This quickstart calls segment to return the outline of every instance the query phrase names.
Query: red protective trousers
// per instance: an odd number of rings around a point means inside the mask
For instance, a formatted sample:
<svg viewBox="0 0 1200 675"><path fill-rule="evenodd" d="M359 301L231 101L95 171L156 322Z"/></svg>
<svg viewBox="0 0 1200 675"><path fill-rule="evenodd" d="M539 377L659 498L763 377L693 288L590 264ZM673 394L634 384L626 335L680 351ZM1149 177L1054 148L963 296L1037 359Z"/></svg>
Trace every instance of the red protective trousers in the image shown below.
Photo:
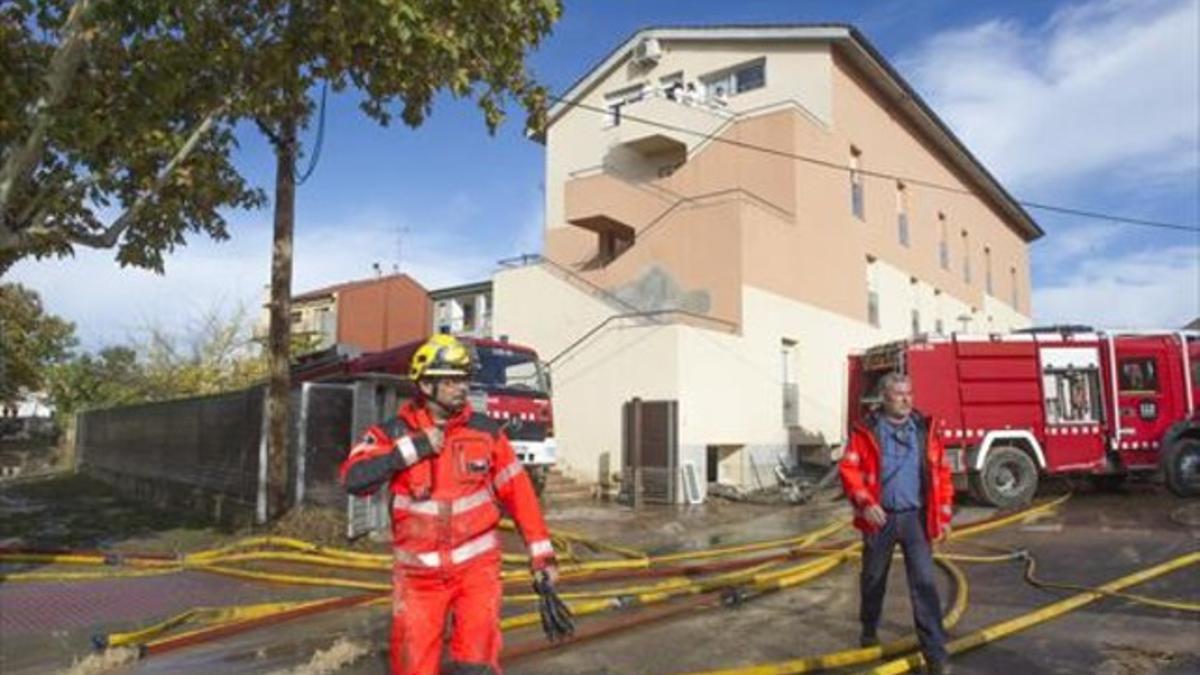
<svg viewBox="0 0 1200 675"><path fill-rule="evenodd" d="M453 567L439 570L421 570L395 562L393 576L393 618L390 641L391 670L395 675L435 675L439 672L447 615L452 623L449 656L451 661L466 672L501 672L499 661L502 639L499 623L502 593L499 549Z"/></svg>

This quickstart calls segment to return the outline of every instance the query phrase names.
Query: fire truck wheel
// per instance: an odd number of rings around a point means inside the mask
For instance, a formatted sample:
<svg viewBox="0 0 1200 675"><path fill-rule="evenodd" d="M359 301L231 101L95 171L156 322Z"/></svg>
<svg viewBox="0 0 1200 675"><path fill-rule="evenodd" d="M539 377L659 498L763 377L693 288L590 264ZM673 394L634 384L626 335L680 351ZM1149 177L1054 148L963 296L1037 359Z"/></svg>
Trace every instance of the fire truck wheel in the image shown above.
<svg viewBox="0 0 1200 675"><path fill-rule="evenodd" d="M1200 440L1181 438L1171 445L1162 459L1167 487L1174 494L1181 497L1195 497L1200 496Z"/></svg>
<svg viewBox="0 0 1200 675"><path fill-rule="evenodd" d="M1018 448L1006 446L990 448L982 471L970 477L972 494L987 504L1000 508L1011 508L1025 505L1031 501L1036 491L1038 482L1038 469L1032 458L1026 453Z"/></svg>

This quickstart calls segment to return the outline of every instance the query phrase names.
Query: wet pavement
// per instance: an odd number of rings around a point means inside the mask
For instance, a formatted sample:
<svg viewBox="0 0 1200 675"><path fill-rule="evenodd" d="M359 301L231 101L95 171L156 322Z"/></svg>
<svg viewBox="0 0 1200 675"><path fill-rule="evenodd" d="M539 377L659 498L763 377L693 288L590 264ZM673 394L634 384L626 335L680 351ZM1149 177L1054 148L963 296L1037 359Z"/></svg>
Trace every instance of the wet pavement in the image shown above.
<svg viewBox="0 0 1200 675"><path fill-rule="evenodd" d="M857 565L852 562L799 587L758 598L739 606L689 610L662 620L506 663L506 672L516 675L562 673L687 673L802 657L854 647L857 639ZM1119 494L1078 493L1055 513L969 540L994 546L1027 549L1037 556L1039 578L1095 586L1200 547L1200 503L1180 501L1151 484L1138 484ZM1121 599L1104 599L1064 617L955 658L956 673L1032 672L1171 673L1200 672L1200 623L1193 614L1134 605ZM373 607L337 611L282 623L153 657L112 672L281 673L386 673L387 608ZM707 548L796 535L849 517L845 502L826 500L807 506L760 506L720 503L688 508L649 507L641 512L609 504L575 506L548 514L551 525L656 553ZM98 591L90 583L70 585L85 606L59 623L5 618L7 611L30 612L38 594L16 584L0 584L0 672L44 672L63 667L87 653L89 597ZM970 605L952 638L1054 602L1071 592L1040 590L1023 583L1020 563L962 565L970 581ZM911 622L902 567L894 565L881 635L885 641L909 633ZM1130 590L1165 599L1200 601L1200 570L1191 567ZM168 599L194 600L185 584L156 590L149 583L179 578L172 576L101 583L137 585L144 604L155 598L152 614L167 612ZM228 579L214 579L259 600L297 590ZM538 630L525 629L505 634L509 645L540 641ZM966 505L957 514L959 524L990 516L991 510ZM617 621L612 614L581 619L580 628ZM981 548L965 541L951 544L949 551L979 554ZM941 578L944 602L949 600L949 581ZM63 600L46 595L42 601L55 606Z"/></svg>

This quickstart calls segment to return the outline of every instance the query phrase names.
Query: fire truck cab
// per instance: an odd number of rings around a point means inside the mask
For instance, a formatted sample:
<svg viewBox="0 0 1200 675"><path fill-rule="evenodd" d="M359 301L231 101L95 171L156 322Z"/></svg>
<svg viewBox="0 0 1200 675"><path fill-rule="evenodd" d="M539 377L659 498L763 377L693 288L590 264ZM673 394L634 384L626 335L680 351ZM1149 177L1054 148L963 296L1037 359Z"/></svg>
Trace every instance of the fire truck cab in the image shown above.
<svg viewBox="0 0 1200 675"><path fill-rule="evenodd" d="M927 336L881 345L849 358L849 418L852 425L880 403L877 381L887 372L903 372L911 378L916 408L942 421L943 439L957 487L968 489L977 500L1001 507L1017 506L1031 500L1041 474L1084 474L1102 486L1114 487L1131 474L1162 471L1168 488L1180 496L1200 496L1200 333L1193 331L1102 332L1083 327L1059 327L996 335Z"/></svg>

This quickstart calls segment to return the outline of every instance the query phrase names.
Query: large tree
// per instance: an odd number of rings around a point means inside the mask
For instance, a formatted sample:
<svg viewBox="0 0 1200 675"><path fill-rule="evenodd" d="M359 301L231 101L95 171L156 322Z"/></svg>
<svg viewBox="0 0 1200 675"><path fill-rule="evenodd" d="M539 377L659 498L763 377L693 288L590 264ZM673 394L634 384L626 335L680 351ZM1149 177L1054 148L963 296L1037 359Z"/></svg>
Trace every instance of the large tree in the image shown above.
<svg viewBox="0 0 1200 675"><path fill-rule="evenodd" d="M252 207L264 203L263 193L248 186L231 161L240 90L247 86L245 59L264 31L257 18L230 16L215 3L193 0L0 0L0 149L0 275L21 258L70 255L76 247L115 248L118 263L163 271L163 254L186 242L187 233L202 233L221 240L228 235L221 209Z"/></svg>
<svg viewBox="0 0 1200 675"><path fill-rule="evenodd" d="M246 184L231 162L237 122L251 120L270 141L276 155L275 208L270 304L268 438L272 511L283 511L287 414L291 268L298 131L309 125L315 107L310 94L321 83L338 92L353 86L365 115L385 126L398 119L412 128L424 122L439 91L476 101L490 131L503 121L506 103L516 99L534 130L543 126L546 96L525 67L526 52L538 45L561 13L561 0L250 0L235 2L189 0L0 0L0 182L0 274L22 257L70 254L76 246L117 247L118 262L162 270L164 253L185 242L189 231L227 237L221 208L257 206L263 196Z"/></svg>
<svg viewBox="0 0 1200 675"><path fill-rule="evenodd" d="M309 93L322 81L338 92L352 85L361 96L360 109L379 124L388 125L397 117L410 127L418 127L430 113L434 98L442 90L477 101L490 132L504 120L504 101L514 97L528 113L526 125L538 131L544 123L546 91L532 79L524 64L527 51L538 44L561 13L560 0L375 0L341 4L333 0L286 0L242 3L246 10L275 17L262 48L257 49L246 109L276 151L274 238L271 275L267 420L271 510L275 515L284 511L289 390L289 337L297 130L308 125L314 109Z"/></svg>
<svg viewBox="0 0 1200 675"><path fill-rule="evenodd" d="M44 388L46 371L53 365L66 359L76 343L73 324L46 312L37 293L18 284L0 284L0 403L11 403L20 398L22 392L37 392Z"/></svg>

